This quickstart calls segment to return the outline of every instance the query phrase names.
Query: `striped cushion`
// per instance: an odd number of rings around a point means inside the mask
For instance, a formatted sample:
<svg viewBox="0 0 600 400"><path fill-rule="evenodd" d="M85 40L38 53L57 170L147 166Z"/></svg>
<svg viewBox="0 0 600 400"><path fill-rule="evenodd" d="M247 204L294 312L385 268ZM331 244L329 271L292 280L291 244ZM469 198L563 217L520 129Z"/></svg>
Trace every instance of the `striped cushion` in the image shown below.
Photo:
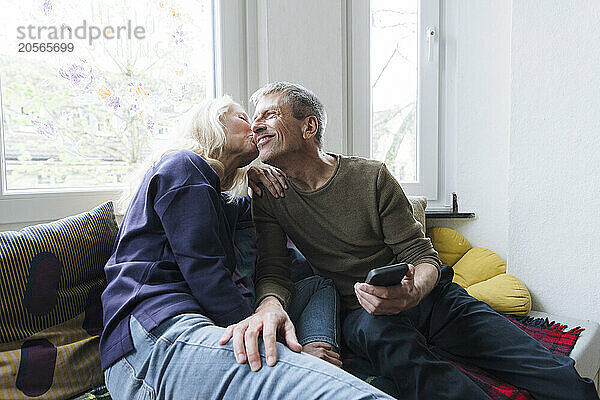
<svg viewBox="0 0 600 400"><path fill-rule="evenodd" d="M111 253L117 231L112 202L107 202L88 212L46 224L27 227L18 232L1 232L0 238L0 392L13 399L46 398L68 398L102 382L98 351L98 337L102 328L102 313L100 295L105 286L104 265Z"/></svg>

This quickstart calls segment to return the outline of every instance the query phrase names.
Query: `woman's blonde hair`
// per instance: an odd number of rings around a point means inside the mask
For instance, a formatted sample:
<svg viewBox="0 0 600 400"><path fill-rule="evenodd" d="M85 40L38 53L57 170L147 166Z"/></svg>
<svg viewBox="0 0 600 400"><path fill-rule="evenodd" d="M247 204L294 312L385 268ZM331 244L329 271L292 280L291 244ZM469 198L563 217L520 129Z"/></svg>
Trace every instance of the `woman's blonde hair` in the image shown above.
<svg viewBox="0 0 600 400"><path fill-rule="evenodd" d="M215 171L221 179L221 189L227 193L228 200L232 202L235 198L245 196L248 190L247 171L249 166L236 169L234 173L229 176L225 176L224 166L219 160L226 141L226 129L223 122L223 117L235 103L230 96L226 95L218 98L206 100L196 106L188 113L185 124L169 139L167 148L156 149L128 176L128 182L117 203L117 210L119 214L124 214L146 173L151 169L166 155L179 150L190 150L201 156Z"/></svg>

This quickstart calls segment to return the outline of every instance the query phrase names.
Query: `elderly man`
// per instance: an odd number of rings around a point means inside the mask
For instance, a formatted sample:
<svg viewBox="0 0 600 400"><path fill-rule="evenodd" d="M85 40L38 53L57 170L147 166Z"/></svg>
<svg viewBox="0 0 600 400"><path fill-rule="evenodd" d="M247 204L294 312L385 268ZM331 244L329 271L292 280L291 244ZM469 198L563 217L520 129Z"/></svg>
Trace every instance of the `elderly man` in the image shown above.
<svg viewBox="0 0 600 400"><path fill-rule="evenodd" d="M342 300L342 321L344 342L354 353L368 360L378 373L392 379L403 399L490 399L482 389L445 359L466 362L488 370L500 379L527 390L537 399L598 399L593 383L578 376L571 358L554 355L484 303L477 301L452 281L453 271L448 266L441 267L437 254L412 215L412 208L400 186L383 164L376 161L327 153L322 150L322 139L326 124L326 114L322 104L312 92L297 84L279 82L260 88L251 98L256 107L252 126L261 160L285 171L289 184L284 197L276 198L267 191L253 199L253 215L258 235L259 255L256 274L257 310L254 315L227 329L223 339L234 336L234 348L241 362L248 360L254 371L260 364L257 341L262 329L267 363L274 366L276 358L274 342L278 329L289 343L295 341L294 330L285 311L290 299L292 287L286 245L286 233L311 264L315 273L334 280ZM363 283L370 269L397 262L408 262L410 269L400 284L388 287L373 286Z"/></svg>

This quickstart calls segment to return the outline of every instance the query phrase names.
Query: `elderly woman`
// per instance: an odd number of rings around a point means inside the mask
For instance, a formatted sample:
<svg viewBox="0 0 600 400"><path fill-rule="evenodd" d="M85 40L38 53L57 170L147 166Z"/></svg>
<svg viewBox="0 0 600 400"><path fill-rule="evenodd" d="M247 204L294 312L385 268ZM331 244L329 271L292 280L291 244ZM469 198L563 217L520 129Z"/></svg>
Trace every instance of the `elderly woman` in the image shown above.
<svg viewBox="0 0 600 400"><path fill-rule="evenodd" d="M261 368L260 360L250 360L251 368L246 365L246 351L237 344L223 341L224 327L237 323L253 313L249 292L235 276L236 262L232 238L237 224L250 219L249 199L247 195L248 164L258 155L247 113L227 96L205 102L195 110L182 140L171 143L172 149L155 158L139 177L136 184L137 190L124 195L127 208L112 254L105 268L108 285L102 296L104 327L100 343L101 360L107 387L114 399L217 399L279 399L283 398L322 399L368 399L389 397L333 365L341 365L337 353L310 344L321 343L337 349L337 329L335 325L338 302L332 283L316 276L297 282L289 311L292 320L302 326L297 337L291 320L286 322L284 336L287 346L277 344L278 363L270 359L267 367ZM284 178L278 170L253 168L251 173L254 186L260 181L275 195L283 192ZM299 352L304 349L330 362ZM261 344L261 356L264 364L264 350Z"/></svg>

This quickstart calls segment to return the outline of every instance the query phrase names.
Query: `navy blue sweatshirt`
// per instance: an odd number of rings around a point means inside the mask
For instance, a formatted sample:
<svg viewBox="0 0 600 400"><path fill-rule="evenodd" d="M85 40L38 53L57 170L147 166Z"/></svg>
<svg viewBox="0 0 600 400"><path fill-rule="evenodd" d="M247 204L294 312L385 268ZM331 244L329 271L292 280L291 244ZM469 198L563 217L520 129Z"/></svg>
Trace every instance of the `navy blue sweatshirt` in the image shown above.
<svg viewBox="0 0 600 400"><path fill-rule="evenodd" d="M108 284L102 296L104 327L100 342L100 355L103 370L134 349L129 329L129 316L133 315L148 332L168 318L186 312L197 312L209 317L220 327L238 322L251 314L253 310L247 292L231 278L236 266L232 237L237 224L251 219L249 197L229 203L221 192L219 178L213 169L198 155L190 151L179 151L166 156L146 174L125 215L114 246L112 255L104 268Z"/></svg>

